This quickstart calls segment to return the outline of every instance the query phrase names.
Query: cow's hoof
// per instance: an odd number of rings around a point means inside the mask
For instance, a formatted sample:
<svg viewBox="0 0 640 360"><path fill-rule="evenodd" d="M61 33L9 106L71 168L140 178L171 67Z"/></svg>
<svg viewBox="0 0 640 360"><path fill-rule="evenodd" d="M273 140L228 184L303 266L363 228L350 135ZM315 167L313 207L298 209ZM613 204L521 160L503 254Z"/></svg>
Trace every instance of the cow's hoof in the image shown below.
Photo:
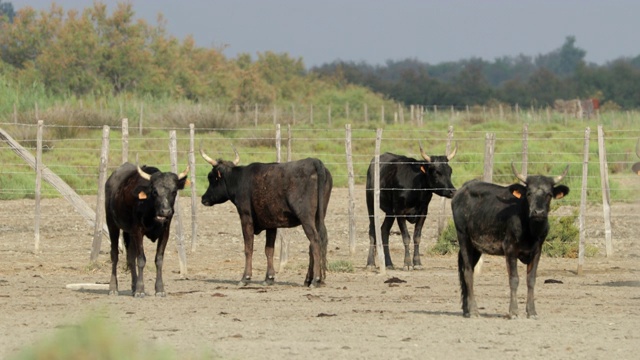
<svg viewBox="0 0 640 360"><path fill-rule="evenodd" d="M413 269L416 270L423 270L423 266L420 264L415 264L417 265L413 265Z"/></svg>
<svg viewBox="0 0 640 360"><path fill-rule="evenodd" d="M518 314L508 314L507 317L507 319L513 320L518 319Z"/></svg>
<svg viewBox="0 0 640 360"><path fill-rule="evenodd" d="M144 298L146 294L143 292L135 292L134 295L135 298Z"/></svg>
<svg viewBox="0 0 640 360"><path fill-rule="evenodd" d="M530 319L536 320L538 319L538 315L536 314L527 314L527 318Z"/></svg>
<svg viewBox="0 0 640 360"><path fill-rule="evenodd" d="M387 264L386 267L387 270L394 270L394 266L391 264Z"/></svg>
<svg viewBox="0 0 640 360"><path fill-rule="evenodd" d="M118 296L118 291L116 290L109 290L108 294L112 296Z"/></svg>
<svg viewBox="0 0 640 360"><path fill-rule="evenodd" d="M245 278L247 279L242 279L238 284L238 286L247 286L249 284L250 278Z"/></svg>
<svg viewBox="0 0 640 360"><path fill-rule="evenodd" d="M273 277L267 277L263 283L262 284L266 286L269 286L274 284L275 280L275 278Z"/></svg>
<svg viewBox="0 0 640 360"><path fill-rule="evenodd" d="M463 313L463 317L468 318L477 318L479 317L479 313L477 312L472 313L468 312L464 312L466 313Z"/></svg>
<svg viewBox="0 0 640 360"><path fill-rule="evenodd" d="M405 265L403 268L404 271L409 271L413 270L413 266L411 266Z"/></svg>
<svg viewBox="0 0 640 360"><path fill-rule="evenodd" d="M162 291L160 292L156 292L155 295L157 297L166 297L166 292Z"/></svg>
<svg viewBox="0 0 640 360"><path fill-rule="evenodd" d="M367 265L366 268L369 271L374 271L378 268L374 265Z"/></svg>

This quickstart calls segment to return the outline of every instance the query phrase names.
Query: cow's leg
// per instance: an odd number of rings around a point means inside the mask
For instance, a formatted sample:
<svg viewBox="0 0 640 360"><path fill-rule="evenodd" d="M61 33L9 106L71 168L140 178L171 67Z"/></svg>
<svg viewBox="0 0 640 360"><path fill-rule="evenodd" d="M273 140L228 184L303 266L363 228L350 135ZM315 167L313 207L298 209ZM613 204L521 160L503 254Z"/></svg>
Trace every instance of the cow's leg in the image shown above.
<svg viewBox="0 0 640 360"><path fill-rule="evenodd" d="M254 241L254 230L252 222L250 216L244 217L241 216L241 220L244 243L245 263L245 267L243 275L239 283L239 286L246 286L251 279L252 275L252 260Z"/></svg>
<svg viewBox="0 0 640 360"><path fill-rule="evenodd" d="M159 237L157 247L155 259L156 271L155 296L164 297L167 295L164 289L163 279L162 274L164 253L168 242L170 225L170 220L164 225L163 234Z"/></svg>
<svg viewBox="0 0 640 360"><path fill-rule="evenodd" d="M144 278L143 274L146 263L146 258L144 252L143 244L144 236L142 232L138 233L132 235L132 247L136 249L136 259L138 271L139 272L135 286L134 297L141 298L145 296L144 285Z"/></svg>
<svg viewBox="0 0 640 360"><path fill-rule="evenodd" d="M475 265L480 257L481 253L471 246L469 237L465 234L458 231L458 240L460 245L460 249L458 255L458 270L461 289L461 293L463 314L464 317L478 317L479 315L473 288L474 276L473 270Z"/></svg>
<svg viewBox="0 0 640 360"><path fill-rule="evenodd" d="M137 273L136 262L137 252L137 248L135 245L135 241L132 237L130 233L124 231L122 235L127 253L127 265L131 274L131 284L132 296L135 294L137 281L138 280Z"/></svg>
<svg viewBox="0 0 640 360"><path fill-rule="evenodd" d="M369 237L370 243L369 250L366 267L370 270L374 270L375 268L376 245L375 230L375 224L373 219L373 215L371 213L369 221Z"/></svg>
<svg viewBox="0 0 640 360"><path fill-rule="evenodd" d="M392 261L390 256L389 245L390 230L395 220L395 216L386 216L381 227L381 233L383 248L385 259L385 266L389 269L393 269Z"/></svg>
<svg viewBox="0 0 640 360"><path fill-rule="evenodd" d="M321 258L320 239L320 235L315 227L310 224L303 223L302 226L304 231L310 242L309 251L309 266L304 285L313 288L319 286L322 281L321 275L322 271L321 267L323 263Z"/></svg>
<svg viewBox="0 0 640 360"><path fill-rule="evenodd" d="M118 240L120 231L116 225L111 222L109 218L107 218L107 223L111 245L110 256L112 263L112 269L110 282L109 287L109 295L118 295L117 267L119 254L118 244Z"/></svg>
<svg viewBox="0 0 640 360"><path fill-rule="evenodd" d="M528 318L537 318L537 313L535 309L534 296L534 290L536 279L536 274L538 265L540 258L541 252L541 248L539 247L534 255L532 260L527 266L527 297L526 310Z"/></svg>
<svg viewBox="0 0 640 360"><path fill-rule="evenodd" d="M403 270L413 270L413 265L411 257L410 248L411 239L408 231L405 218L400 217L396 220L400 229L405 252L404 257L404 263Z"/></svg>
<svg viewBox="0 0 640 360"><path fill-rule="evenodd" d="M413 241L414 245L413 268L417 270L422 269L422 266L420 256L420 252L419 247L420 249L421 235L422 229L424 225L427 213L426 213L418 218L414 227Z"/></svg>
<svg viewBox="0 0 640 360"><path fill-rule="evenodd" d="M519 283L517 268L517 257L511 255L507 253L505 257L506 259L508 275L509 279L510 291L510 301L508 317L511 319L514 319L518 317L517 290Z"/></svg>
<svg viewBox="0 0 640 360"><path fill-rule="evenodd" d="M274 247L276 239L277 233L277 229L266 229L266 238L265 253L267 260L267 271L264 283L266 285L274 285L275 273L273 261L274 253Z"/></svg>

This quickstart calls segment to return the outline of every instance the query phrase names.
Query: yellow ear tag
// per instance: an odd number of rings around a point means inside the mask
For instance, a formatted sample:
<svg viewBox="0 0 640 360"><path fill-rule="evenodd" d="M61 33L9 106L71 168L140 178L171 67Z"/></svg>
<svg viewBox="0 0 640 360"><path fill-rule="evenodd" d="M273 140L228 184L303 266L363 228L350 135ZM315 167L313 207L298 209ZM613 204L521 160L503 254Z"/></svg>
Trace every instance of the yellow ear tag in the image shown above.
<svg viewBox="0 0 640 360"><path fill-rule="evenodd" d="M421 165L420 169L422 172L426 174L426 171L423 165L422 167Z"/></svg>
<svg viewBox="0 0 640 360"><path fill-rule="evenodd" d="M189 179L188 178L185 182L185 187L192 185L191 184L191 183Z"/></svg>
<svg viewBox="0 0 640 360"><path fill-rule="evenodd" d="M147 195L144 191L140 191L138 195L138 198L141 200L147 199Z"/></svg>
<svg viewBox="0 0 640 360"><path fill-rule="evenodd" d="M522 194L517 190L513 190L512 192L513 196L514 196L519 199L521 198Z"/></svg>
<svg viewBox="0 0 640 360"><path fill-rule="evenodd" d="M221 174L219 170L217 172L219 178L221 178Z"/></svg>

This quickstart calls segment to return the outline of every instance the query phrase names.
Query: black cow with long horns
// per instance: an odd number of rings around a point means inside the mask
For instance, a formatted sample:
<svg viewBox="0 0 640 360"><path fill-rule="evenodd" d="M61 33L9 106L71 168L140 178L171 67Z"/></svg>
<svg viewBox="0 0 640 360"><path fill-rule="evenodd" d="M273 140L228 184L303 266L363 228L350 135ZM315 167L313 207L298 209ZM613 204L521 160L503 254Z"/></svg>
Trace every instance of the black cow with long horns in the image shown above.
<svg viewBox="0 0 640 360"><path fill-rule="evenodd" d="M109 289L109 294L118 295L117 267L119 251L118 246L118 240L121 229L127 253L127 263L131 273L132 283L131 287L133 297L145 297L143 272L146 262L143 245L143 236L147 237L153 242L157 242L157 249L155 259L156 270L155 295L162 297L166 296L162 277L163 259L164 253L169 237L171 223L174 211L174 204L178 190L184 189L188 182L187 175L189 168L179 174L168 172L161 172L158 168L145 166L141 167L130 163L124 163L110 175L106 183L105 194L106 221L109 232L111 248L112 271Z"/></svg>
<svg viewBox="0 0 640 360"><path fill-rule="evenodd" d="M561 199L569 193L569 188L558 183L567 175L568 165L563 174L554 178L538 175L522 176L511 163L513 174L524 184L516 183L508 186L504 186L473 180L466 183L459 189L451 202L455 226L460 247L458 257L458 269L461 291L463 315L467 317L475 317L479 316L473 288L474 267L482 254L499 255L506 257L511 297L508 316L512 318L518 317L518 310L516 293L519 282L517 267L518 260L527 265L527 298L526 307L527 317L537 317L534 301L534 291L537 267L540 259L542 246L549 231L548 216L552 199Z"/></svg>
<svg viewBox="0 0 640 360"><path fill-rule="evenodd" d="M422 229L427 216L429 204L434 194L451 199L456 190L451 181L452 170L448 163L455 155L457 151L457 145L450 154L439 156L428 156L419 143L420 152L423 160L419 160L405 156L388 153L380 154L380 209L386 213L385 218L381 227L381 233L386 267L393 268L388 246L390 230L396 219L401 232L405 250L404 263L404 270L417 269L422 267L419 251ZM369 230L370 247L367 262L367 268L375 267L375 252L376 246L374 214L374 159L372 159L367 172L366 189L366 199L370 225ZM414 252L413 258L411 257L410 246L411 239L407 227L406 222L415 224L413 236Z"/></svg>
<svg viewBox="0 0 640 360"><path fill-rule="evenodd" d="M245 269L239 285L247 285L252 276L252 261L254 237L266 229L266 239L265 252L267 259L267 270L264 284L274 284L275 272L273 264L274 246L278 228L287 228L301 225L310 242L308 271L304 282L305 286L315 287L323 283L325 278L328 237L324 221L332 188L332 177L329 171L319 159L311 158L283 163L254 163L244 166L239 166L240 156L235 150L235 161L215 160L211 158L201 149L201 156L213 166L208 176L209 186L202 198L202 205L211 206L229 201L234 204L239 215L244 239Z"/></svg>

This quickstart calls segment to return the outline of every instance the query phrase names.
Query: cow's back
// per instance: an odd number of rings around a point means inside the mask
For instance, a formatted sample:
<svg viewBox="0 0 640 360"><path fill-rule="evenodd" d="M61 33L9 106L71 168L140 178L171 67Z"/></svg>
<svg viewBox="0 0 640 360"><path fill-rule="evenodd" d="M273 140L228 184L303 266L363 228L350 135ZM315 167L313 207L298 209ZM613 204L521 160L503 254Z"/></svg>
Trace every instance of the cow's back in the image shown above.
<svg viewBox="0 0 640 360"><path fill-rule="evenodd" d="M250 207L254 221L254 229L256 233L265 229L284 227L293 227L301 224L301 219L314 219L318 210L319 169L324 172L321 177L324 183L323 205L325 213L329 197L327 193L331 191L332 179L330 174L319 159L308 158L301 160L283 163L272 163L268 164L256 163L248 165L241 170L245 172L245 189L240 191L238 200L240 207L244 201L250 202Z"/></svg>
<svg viewBox="0 0 640 360"><path fill-rule="evenodd" d="M519 237L523 233L521 217L523 201L517 198L510 193L507 187L479 181L471 181L464 184L456 193L451 202L452 211L456 230L467 235L473 244L483 252L494 255L502 255L502 242L507 234Z"/></svg>
<svg viewBox="0 0 640 360"><path fill-rule="evenodd" d="M425 212L431 196L430 192L421 190L426 188L426 184L420 170L421 162L416 159L390 153L385 153L380 156L380 207L382 211L388 214L401 215L412 215L421 214ZM372 160L367 173L366 198L369 215L373 215L374 169L374 160Z"/></svg>
<svg viewBox="0 0 640 360"><path fill-rule="evenodd" d="M123 164L110 175L105 185L105 208L107 223L112 222L116 224L121 229L125 231L129 231L135 219L135 207L137 200L135 197L134 191L140 178L137 172L137 166L128 162Z"/></svg>

